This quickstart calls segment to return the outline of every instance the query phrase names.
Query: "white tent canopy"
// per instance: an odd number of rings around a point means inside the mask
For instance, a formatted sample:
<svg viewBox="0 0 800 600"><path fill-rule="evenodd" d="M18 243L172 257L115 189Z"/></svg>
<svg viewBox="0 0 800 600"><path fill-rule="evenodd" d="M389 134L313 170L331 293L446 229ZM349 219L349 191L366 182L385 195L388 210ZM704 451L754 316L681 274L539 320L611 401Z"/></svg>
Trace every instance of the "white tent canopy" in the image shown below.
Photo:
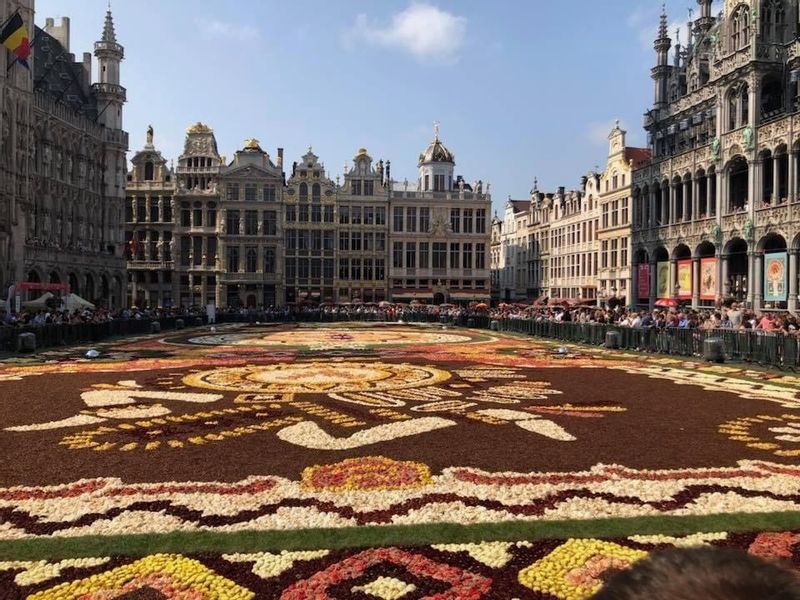
<svg viewBox="0 0 800 600"><path fill-rule="evenodd" d="M45 292L42 296L34 300L23 302L22 305L23 308L32 309L43 309L47 308L47 300L53 297L53 294L49 292Z"/></svg>
<svg viewBox="0 0 800 600"><path fill-rule="evenodd" d="M94 309L95 305L74 293L70 293L62 298L62 303L68 311L73 311L77 309L86 309L84 308Z"/></svg>

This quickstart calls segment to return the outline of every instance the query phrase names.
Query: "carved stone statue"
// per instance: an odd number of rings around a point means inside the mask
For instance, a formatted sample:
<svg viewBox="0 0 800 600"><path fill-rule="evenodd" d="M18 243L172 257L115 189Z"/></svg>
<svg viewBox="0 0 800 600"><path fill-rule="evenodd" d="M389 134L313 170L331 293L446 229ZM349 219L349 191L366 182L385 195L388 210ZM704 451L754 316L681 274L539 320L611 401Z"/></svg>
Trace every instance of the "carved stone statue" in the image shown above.
<svg viewBox="0 0 800 600"><path fill-rule="evenodd" d="M720 158L721 145L721 141L719 137L715 137L712 142L712 154L715 161L718 161Z"/></svg>
<svg viewBox="0 0 800 600"><path fill-rule="evenodd" d="M711 229L711 233L712 237L717 244L721 243L722 239L722 231L718 223L715 221Z"/></svg>
<svg viewBox="0 0 800 600"><path fill-rule="evenodd" d="M148 125L146 136L146 144L148 145L152 145L153 143L154 130L152 125Z"/></svg>
<svg viewBox="0 0 800 600"><path fill-rule="evenodd" d="M752 240L754 233L754 225L751 219L749 217L745 223L744 230L744 235L747 240Z"/></svg>
<svg viewBox="0 0 800 600"><path fill-rule="evenodd" d="M749 125L744 128L743 134L743 141L745 149L749 151L753 149L754 144L753 139L753 128Z"/></svg>

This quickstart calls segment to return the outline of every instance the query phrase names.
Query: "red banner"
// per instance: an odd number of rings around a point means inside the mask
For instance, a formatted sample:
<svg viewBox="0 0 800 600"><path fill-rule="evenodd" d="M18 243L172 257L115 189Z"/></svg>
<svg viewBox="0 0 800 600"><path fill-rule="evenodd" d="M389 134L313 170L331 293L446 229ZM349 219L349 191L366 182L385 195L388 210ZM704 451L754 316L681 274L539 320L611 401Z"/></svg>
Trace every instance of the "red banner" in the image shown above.
<svg viewBox="0 0 800 600"><path fill-rule="evenodd" d="M650 293L650 267L649 263L638 264L638 299L649 299Z"/></svg>

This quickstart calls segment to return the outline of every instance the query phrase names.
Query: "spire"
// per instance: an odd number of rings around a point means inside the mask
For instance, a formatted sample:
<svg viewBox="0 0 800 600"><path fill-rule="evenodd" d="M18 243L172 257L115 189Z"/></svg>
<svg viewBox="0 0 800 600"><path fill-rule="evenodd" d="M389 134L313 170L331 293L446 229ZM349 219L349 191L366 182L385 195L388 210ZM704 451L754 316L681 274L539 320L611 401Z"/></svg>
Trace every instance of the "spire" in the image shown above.
<svg viewBox="0 0 800 600"><path fill-rule="evenodd" d="M102 37L102 41L107 42L116 43L116 38L111 10L110 0L109 0Z"/></svg>
<svg viewBox="0 0 800 600"><path fill-rule="evenodd" d="M660 18L659 33L659 39L664 39L668 38L667 21L667 16L666 11L665 4L662 4L662 10Z"/></svg>

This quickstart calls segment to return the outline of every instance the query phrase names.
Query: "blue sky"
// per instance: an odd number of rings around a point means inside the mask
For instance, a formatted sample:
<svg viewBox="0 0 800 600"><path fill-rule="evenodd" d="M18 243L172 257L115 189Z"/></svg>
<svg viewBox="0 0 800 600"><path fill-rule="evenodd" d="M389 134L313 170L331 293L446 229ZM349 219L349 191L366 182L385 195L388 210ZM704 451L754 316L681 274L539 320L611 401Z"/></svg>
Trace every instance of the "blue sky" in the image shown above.
<svg viewBox="0 0 800 600"><path fill-rule="evenodd" d="M652 101L652 39L658 23L661 0L579 0L553 3L540 0L439 0L431 2L330 0L281 1L115 0L112 5L118 40L125 48L121 82L129 91L123 118L134 150L143 146L147 124L154 125L156 145L168 159L180 155L186 127L200 119L214 128L221 154L231 157L247 137L255 137L274 159L277 147L284 147L287 167L312 145L334 178L362 145L376 158L391 159L394 179L416 178L416 158L432 137L432 122L440 121L442 139L456 155L456 171L468 180L490 182L496 208L508 197L526 198L535 176L545 190L578 187L581 175L605 161L608 132L617 118L628 131L628 145L643 145L642 114ZM106 5L104 0L36 0L37 25L47 17L71 17L71 51L80 57L101 34ZM696 4L694 0L667 1L672 33Z"/></svg>

